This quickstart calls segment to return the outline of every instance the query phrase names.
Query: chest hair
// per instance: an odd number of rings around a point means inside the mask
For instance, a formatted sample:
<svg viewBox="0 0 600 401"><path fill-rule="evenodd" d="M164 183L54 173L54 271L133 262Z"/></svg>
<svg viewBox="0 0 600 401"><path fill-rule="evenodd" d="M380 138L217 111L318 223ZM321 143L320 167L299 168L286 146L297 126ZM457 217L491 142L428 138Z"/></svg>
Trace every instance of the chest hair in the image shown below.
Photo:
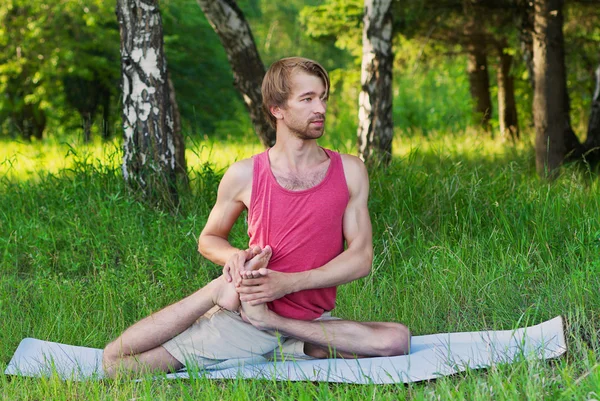
<svg viewBox="0 0 600 401"><path fill-rule="evenodd" d="M304 173L294 172L282 172L274 173L276 179L279 184L286 189L294 191L309 189L316 186L322 182L326 175L329 167L329 162L323 163L316 168Z"/></svg>

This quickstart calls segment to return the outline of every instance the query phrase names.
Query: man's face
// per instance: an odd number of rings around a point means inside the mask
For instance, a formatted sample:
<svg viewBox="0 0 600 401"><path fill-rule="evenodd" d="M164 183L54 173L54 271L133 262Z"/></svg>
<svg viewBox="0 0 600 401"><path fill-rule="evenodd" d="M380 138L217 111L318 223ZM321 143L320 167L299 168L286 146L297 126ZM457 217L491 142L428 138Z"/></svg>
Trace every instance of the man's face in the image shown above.
<svg viewBox="0 0 600 401"><path fill-rule="evenodd" d="M279 109L283 118L277 123L285 125L294 135L301 139L318 139L323 135L324 129L326 109L327 105L325 100L326 90L324 83L320 77L312 75L300 71L293 74L291 79L292 83L290 96L285 107Z"/></svg>

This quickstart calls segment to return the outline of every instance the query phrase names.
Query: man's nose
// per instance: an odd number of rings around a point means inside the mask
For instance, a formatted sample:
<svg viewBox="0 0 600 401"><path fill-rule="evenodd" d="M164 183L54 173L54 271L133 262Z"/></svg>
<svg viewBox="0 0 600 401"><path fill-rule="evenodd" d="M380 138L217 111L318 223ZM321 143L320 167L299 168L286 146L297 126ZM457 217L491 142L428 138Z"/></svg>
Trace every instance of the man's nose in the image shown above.
<svg viewBox="0 0 600 401"><path fill-rule="evenodd" d="M318 114L325 114L327 108L327 104L326 101L319 98L317 102L315 102L316 106L314 112Z"/></svg>

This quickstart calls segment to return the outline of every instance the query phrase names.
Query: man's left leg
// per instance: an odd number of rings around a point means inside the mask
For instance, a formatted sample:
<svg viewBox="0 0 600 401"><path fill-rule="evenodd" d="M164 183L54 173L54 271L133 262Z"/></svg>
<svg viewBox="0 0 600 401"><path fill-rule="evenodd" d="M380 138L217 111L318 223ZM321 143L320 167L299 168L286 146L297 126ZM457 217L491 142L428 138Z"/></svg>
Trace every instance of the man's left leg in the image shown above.
<svg viewBox="0 0 600 401"><path fill-rule="evenodd" d="M305 353L310 356L321 358L336 354L347 357L360 357L393 356L408 354L410 349L410 332L407 327L399 323L385 322L359 322L340 320L312 321L303 321L281 317L268 309L265 304L254 306L242 303L245 316L253 325L262 330L278 330L281 334L301 340L305 342Z"/></svg>

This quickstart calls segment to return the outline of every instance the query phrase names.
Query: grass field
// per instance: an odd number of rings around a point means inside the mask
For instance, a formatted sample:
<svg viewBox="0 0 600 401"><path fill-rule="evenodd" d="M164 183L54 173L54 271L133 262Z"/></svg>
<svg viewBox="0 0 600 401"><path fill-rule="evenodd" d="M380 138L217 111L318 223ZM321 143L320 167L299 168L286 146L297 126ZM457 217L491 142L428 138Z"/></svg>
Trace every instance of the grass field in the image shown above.
<svg viewBox="0 0 600 401"><path fill-rule="evenodd" d="M243 380L222 380L63 382L55 378L35 379L0 376L0 398L8 400L66 400L85 399L122 400L273 399L277 400L376 399L598 399L600 395L600 181L584 167L566 166L560 178L550 184L536 178L532 150L527 144L516 147L469 133L442 136L430 134L425 138L418 135L396 141L394 162L388 168L371 171L370 211L374 226L375 259L371 276L340 288L336 316L352 319L402 321L417 335L442 332L513 328L539 323L560 314L565 317L569 353L559 360L548 362L523 361L417 384L373 386ZM22 337L29 337L99 348L135 321L189 293L219 274L220 268L200 258L195 243L213 203L219 178L227 164L260 150L258 146L233 142L188 144L188 162L192 171L190 191L182 193L179 213L171 214L142 205L129 193L122 180L117 142L87 146L50 142L31 145L3 142L0 156L0 367L3 371ZM232 241L241 247L246 243L243 225L234 226Z"/></svg>

